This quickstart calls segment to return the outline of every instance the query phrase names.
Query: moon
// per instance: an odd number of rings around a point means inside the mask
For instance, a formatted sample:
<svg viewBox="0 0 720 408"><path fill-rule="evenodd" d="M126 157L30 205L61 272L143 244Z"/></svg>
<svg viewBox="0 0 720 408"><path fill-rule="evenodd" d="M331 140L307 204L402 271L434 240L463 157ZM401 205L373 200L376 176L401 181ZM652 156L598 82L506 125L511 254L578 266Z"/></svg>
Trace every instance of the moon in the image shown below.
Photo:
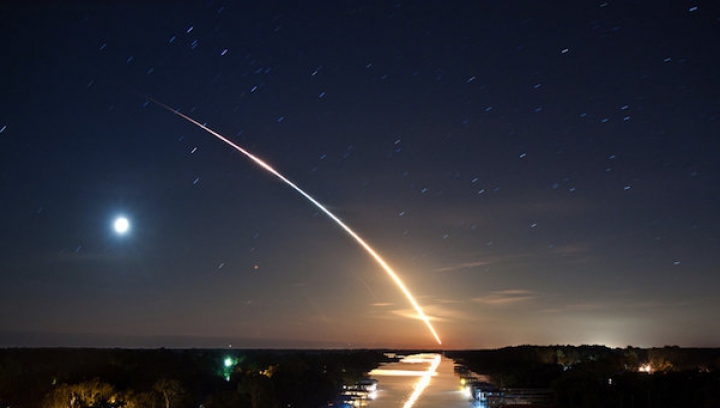
<svg viewBox="0 0 720 408"><path fill-rule="evenodd" d="M130 228L130 224L128 219L124 217L120 217L116 218L113 224L114 229L116 233L122 235L126 234L129 230Z"/></svg>

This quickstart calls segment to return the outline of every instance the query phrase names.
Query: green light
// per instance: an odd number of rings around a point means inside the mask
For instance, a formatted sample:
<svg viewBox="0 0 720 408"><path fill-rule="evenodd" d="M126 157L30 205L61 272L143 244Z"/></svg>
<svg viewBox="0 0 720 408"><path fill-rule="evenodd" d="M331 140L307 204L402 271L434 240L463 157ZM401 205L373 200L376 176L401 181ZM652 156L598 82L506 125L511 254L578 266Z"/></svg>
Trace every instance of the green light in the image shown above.
<svg viewBox="0 0 720 408"><path fill-rule="evenodd" d="M222 374L226 381L230 381L230 377L234 370L234 368L237 364L238 363L238 359L228 356L223 361L223 366Z"/></svg>

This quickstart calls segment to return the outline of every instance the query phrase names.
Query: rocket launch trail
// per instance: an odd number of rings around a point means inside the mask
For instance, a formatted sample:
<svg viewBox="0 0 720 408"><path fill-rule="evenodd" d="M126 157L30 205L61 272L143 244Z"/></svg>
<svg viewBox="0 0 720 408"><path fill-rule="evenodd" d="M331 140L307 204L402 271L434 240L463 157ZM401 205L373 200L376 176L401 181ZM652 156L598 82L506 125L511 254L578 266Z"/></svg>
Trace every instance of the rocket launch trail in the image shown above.
<svg viewBox="0 0 720 408"><path fill-rule="evenodd" d="M419 319L423 321L438 344L442 344L441 340L431 323L429 319L402 280L378 253L354 231L339 218L319 202L268 164L248 151L233 142L224 136L192 118L152 98L145 96L143 97L159 106L177 115L200 128L238 151L264 169L278 178L283 182L294 189L329 217L357 242L385 271L405 296L418 315Z"/></svg>

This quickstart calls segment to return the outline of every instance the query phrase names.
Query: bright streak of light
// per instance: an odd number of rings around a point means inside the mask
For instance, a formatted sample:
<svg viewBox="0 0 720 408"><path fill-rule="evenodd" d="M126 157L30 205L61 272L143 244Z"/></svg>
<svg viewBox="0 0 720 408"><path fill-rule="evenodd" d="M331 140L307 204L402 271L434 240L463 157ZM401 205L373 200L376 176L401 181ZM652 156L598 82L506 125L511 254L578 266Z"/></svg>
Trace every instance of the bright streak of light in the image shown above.
<svg viewBox="0 0 720 408"><path fill-rule="evenodd" d="M417 313L419 318L423 321L439 345L443 343L425 313L400 278L375 250L370 247L363 239L340 219L311 196L268 164L262 160L228 139L219 133L209 128L190 117L158 101L148 97L144 97L149 100L186 120L202 129L232 147L275 176L298 192L333 220L363 247L377 262L386 272L399 288L413 307Z"/></svg>
<svg viewBox="0 0 720 408"><path fill-rule="evenodd" d="M435 361L436 354L417 354L402 358L400 362L412 364L417 363L426 363Z"/></svg>
<svg viewBox="0 0 720 408"><path fill-rule="evenodd" d="M414 392L412 394L408 399L403 406L403 408L411 408L422 394L424 390L429 384L431 379L436 373L437 367L439 366L441 359L441 355L435 355L428 369L420 378L415 386Z"/></svg>
<svg viewBox="0 0 720 408"><path fill-rule="evenodd" d="M426 375L426 371L410 370L377 369L373 369L369 374L371 376L421 376ZM432 363L437 359L438 355L436 354L418 354L401 358L400 363L412 364L421 363ZM437 374L433 372L433 377Z"/></svg>
<svg viewBox="0 0 720 408"><path fill-rule="evenodd" d="M386 376L390 377L392 376L415 377L420 377L425 375L426 373L425 371L407 370L398 370L378 369L370 371L369 375L373 376Z"/></svg>

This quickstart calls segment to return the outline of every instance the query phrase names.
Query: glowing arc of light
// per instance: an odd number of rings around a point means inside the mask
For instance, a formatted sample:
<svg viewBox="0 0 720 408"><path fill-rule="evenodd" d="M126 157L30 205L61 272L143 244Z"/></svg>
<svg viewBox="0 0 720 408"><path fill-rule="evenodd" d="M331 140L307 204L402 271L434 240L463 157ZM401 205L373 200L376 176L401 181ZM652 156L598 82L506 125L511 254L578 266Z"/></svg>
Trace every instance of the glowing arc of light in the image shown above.
<svg viewBox="0 0 720 408"><path fill-rule="evenodd" d="M323 212L334 221L343 229L375 259L377 263L381 266L394 282L405 296L417 313L419 318L423 321L439 345L441 345L442 341L432 325L429 319L400 278L388 264L381 258L379 254L356 233L339 218L302 189L294 183L281 174L268 164L262 160L217 132L192 118L152 98L146 97L145 98L175 114L195 125L227 144L244 155L291 187L303 196Z"/></svg>

